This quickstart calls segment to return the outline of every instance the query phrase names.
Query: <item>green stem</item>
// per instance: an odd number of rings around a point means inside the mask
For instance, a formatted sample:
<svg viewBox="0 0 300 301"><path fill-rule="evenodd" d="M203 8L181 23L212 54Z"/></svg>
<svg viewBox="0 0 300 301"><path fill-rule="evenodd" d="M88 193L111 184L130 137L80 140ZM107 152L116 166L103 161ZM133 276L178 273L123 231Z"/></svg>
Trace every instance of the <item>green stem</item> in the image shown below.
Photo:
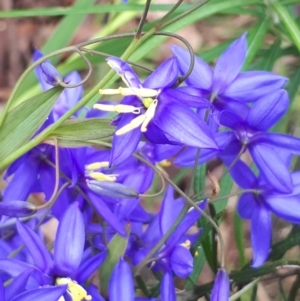
<svg viewBox="0 0 300 301"><path fill-rule="evenodd" d="M245 286L240 290L229 298L229 301L234 301L238 299L245 293L257 284L260 280L258 277L257 279L256 279Z"/></svg>

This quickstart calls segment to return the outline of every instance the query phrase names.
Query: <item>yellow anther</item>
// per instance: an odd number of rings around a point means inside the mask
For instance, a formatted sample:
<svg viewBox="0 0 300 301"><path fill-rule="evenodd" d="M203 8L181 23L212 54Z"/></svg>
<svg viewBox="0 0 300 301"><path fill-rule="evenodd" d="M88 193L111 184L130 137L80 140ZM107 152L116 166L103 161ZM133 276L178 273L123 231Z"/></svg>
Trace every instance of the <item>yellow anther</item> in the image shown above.
<svg viewBox="0 0 300 301"><path fill-rule="evenodd" d="M159 165L163 167L168 167L172 165L172 163L170 161L166 160L161 160L163 161L159 162Z"/></svg>
<svg viewBox="0 0 300 301"><path fill-rule="evenodd" d="M153 98L152 98L146 97L148 98L143 98L143 101L142 99L144 106L148 109L149 108L153 101Z"/></svg>
<svg viewBox="0 0 300 301"><path fill-rule="evenodd" d="M199 252L197 250L194 255L195 257L199 256Z"/></svg>
<svg viewBox="0 0 300 301"><path fill-rule="evenodd" d="M84 301L84 300L88 301L92 300L92 296L87 294L87 291L81 286L76 282L69 278L57 278L56 280L56 284L59 285L63 285L67 284L68 285L67 290L67 292L70 297L72 301ZM60 297L59 301L64 301L65 299L64 297Z"/></svg>
<svg viewBox="0 0 300 301"><path fill-rule="evenodd" d="M109 112L125 113L129 113L140 114L140 108L135 107L130 105L121 105L123 104L115 105L99 104L95 104L92 108L96 109Z"/></svg>
<svg viewBox="0 0 300 301"><path fill-rule="evenodd" d="M109 162L108 161L104 161L102 162L97 162L87 165L85 165L85 169L91 171L105 167L108 167L109 166Z"/></svg>
<svg viewBox="0 0 300 301"><path fill-rule="evenodd" d="M186 240L185 242L181 244L183 246L187 248L188 249L190 249L191 245L191 244L190 240Z"/></svg>
<svg viewBox="0 0 300 301"><path fill-rule="evenodd" d="M106 175L100 172L92 172L88 174L88 176L97 180L102 181L114 182L116 181L116 177L111 175Z"/></svg>
<svg viewBox="0 0 300 301"><path fill-rule="evenodd" d="M145 113L146 117L142 125L141 130L142 132L146 132L147 131L147 127L150 122L153 118L155 114L156 109L158 102L158 101L156 98L151 104Z"/></svg>
<svg viewBox="0 0 300 301"><path fill-rule="evenodd" d="M118 136L118 135L122 135L129 132L134 129L137 128L142 125L146 118L146 116L147 115L143 114L135 118L128 124L118 130L117 130L115 134Z"/></svg>
<svg viewBox="0 0 300 301"><path fill-rule="evenodd" d="M99 89L99 93L102 95L116 95L120 94L120 93L119 89Z"/></svg>

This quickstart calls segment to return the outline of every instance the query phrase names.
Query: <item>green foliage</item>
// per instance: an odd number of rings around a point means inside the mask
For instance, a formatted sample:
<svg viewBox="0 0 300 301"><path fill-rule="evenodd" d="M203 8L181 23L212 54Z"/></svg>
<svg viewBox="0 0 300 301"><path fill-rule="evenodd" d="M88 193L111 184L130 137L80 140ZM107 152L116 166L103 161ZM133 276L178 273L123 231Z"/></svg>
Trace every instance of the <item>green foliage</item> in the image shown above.
<svg viewBox="0 0 300 301"><path fill-rule="evenodd" d="M63 88L54 88L26 100L16 107L9 111L1 127L0 134L0 162L10 154L17 150L21 146L26 143L41 126L48 116L54 104L61 93Z"/></svg>

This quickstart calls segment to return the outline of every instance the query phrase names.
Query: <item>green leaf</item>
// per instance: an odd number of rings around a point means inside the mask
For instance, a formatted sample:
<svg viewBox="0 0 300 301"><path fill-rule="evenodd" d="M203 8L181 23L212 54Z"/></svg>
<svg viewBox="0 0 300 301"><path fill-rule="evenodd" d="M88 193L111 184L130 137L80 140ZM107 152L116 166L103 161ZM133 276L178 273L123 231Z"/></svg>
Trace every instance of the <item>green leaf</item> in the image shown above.
<svg viewBox="0 0 300 301"><path fill-rule="evenodd" d="M263 21L258 23L251 31L248 38L248 48L246 58L246 60L244 64L244 70L248 69L248 67L251 61L252 61L260 47L264 39L264 38L268 31L269 27L269 23L270 23L268 18L267 18Z"/></svg>
<svg viewBox="0 0 300 301"><path fill-rule="evenodd" d="M0 130L0 161L1 161L20 147L27 142L40 127L48 116L54 104L62 91L62 88L58 87L44 92L25 101L13 109L9 111Z"/></svg>
<svg viewBox="0 0 300 301"><path fill-rule="evenodd" d="M293 247L297 245L300 245L300 230L299 226L294 226L293 230L291 232L286 238L279 242L273 245L272 248L271 254L269 256L268 260L277 260L283 257L286 252Z"/></svg>
<svg viewBox="0 0 300 301"><path fill-rule="evenodd" d="M56 28L54 32L51 36L46 42L41 49L45 53L49 53L56 50L64 47L68 45L71 41L76 31L80 26L86 17L86 13L80 13L82 14L68 16L62 19L58 26ZM77 0L74 5L70 8L74 10L81 11L81 12L85 9L93 10L95 8L94 4L96 0ZM52 58L49 60L55 65L59 60L60 56L56 56ZM47 8L46 12L47 11L52 8Z"/></svg>
<svg viewBox="0 0 300 301"><path fill-rule="evenodd" d="M201 195L204 193L205 185L206 173L206 169L207 165L206 164L202 164L198 166L197 166L194 179L194 193L196 194L200 194L198 193L202 192ZM200 155L201 157L201 154Z"/></svg>
<svg viewBox="0 0 300 301"><path fill-rule="evenodd" d="M101 292L104 295L106 295L108 287L109 280L112 272L120 257L124 255L127 245L128 241L128 237L124 237L119 235L120 234L115 234L114 236L109 243L107 247L108 249L108 253L105 261L102 265L100 269L100 274ZM127 229L127 233L129 233L131 229Z"/></svg>
<svg viewBox="0 0 300 301"><path fill-rule="evenodd" d="M281 42L278 38L276 41L270 48L263 57L263 58L260 65L262 70L271 71L272 71L276 60L277 60L280 55L280 48Z"/></svg>
<svg viewBox="0 0 300 301"><path fill-rule="evenodd" d="M110 125L110 119L92 118L87 119L72 119L68 120L59 127L53 131L53 135L63 140L87 141L88 140L100 139L109 137L113 135L115 127Z"/></svg>
<svg viewBox="0 0 300 301"><path fill-rule="evenodd" d="M297 24L287 9L287 8L282 5L277 1L272 1L271 4L273 8L278 15L288 32L291 39L300 53L300 30Z"/></svg>
<svg viewBox="0 0 300 301"><path fill-rule="evenodd" d="M44 8L24 9L20 10L0 11L0 18L22 18L26 17L49 16L79 16L89 14L100 14L121 12L134 11L142 11L146 7L142 4L129 4L124 5L106 4L96 5L91 8L91 0L83 0L87 4L84 6L77 6L75 5L71 7L50 7ZM151 4L149 11L168 11L175 5L168 4ZM177 11L183 12L192 7L192 4L181 4Z"/></svg>
<svg viewBox="0 0 300 301"><path fill-rule="evenodd" d="M202 247L200 246L199 246L196 251L194 258L193 271L190 275L188 279L186 280L185 287L186 290L191 290L195 285L203 268L204 264L206 261L205 253L204 252Z"/></svg>
<svg viewBox="0 0 300 301"><path fill-rule="evenodd" d="M220 184L220 191L217 197L218 198L220 198L230 194L231 190L233 186L233 181L229 173L228 173L221 179ZM220 200L218 200L212 203L215 211L215 214L219 214L220 213L226 208L228 200L228 197L225 198Z"/></svg>

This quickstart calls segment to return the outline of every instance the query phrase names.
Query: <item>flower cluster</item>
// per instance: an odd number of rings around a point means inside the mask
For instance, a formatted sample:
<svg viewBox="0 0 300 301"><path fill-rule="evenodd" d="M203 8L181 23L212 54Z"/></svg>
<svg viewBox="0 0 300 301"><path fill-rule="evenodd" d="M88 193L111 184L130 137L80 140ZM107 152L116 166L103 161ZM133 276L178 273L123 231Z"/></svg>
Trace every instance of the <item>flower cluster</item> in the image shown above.
<svg viewBox="0 0 300 301"><path fill-rule="evenodd" d="M188 51L178 46L172 46L173 56L164 62L142 82L127 62L115 57L107 57L107 63L123 80L125 87L99 90L101 95L123 95L119 104L109 100L97 102L92 109L84 108L71 118L100 118L113 116L112 125L116 127L112 140L112 150L88 147L70 148L44 143L34 148L16 161L8 168L5 178L8 182L0 207L1 220L0 259L0 271L1 275L0 292L1 300L21 301L38 298L63 301L102 300L108 296L110 301L122 300L126 301L141 300L141 294L135 290L133 271L143 267L158 279L161 301L176 301L174 277L188 278L194 267L194 252L191 247L202 234L196 225L210 197L189 209L184 198L175 198L174 188L166 187L159 213L148 213L142 205L147 199L147 193L155 181L155 169L167 176L164 168L173 165L181 167L192 167L196 164L203 164L216 157L222 160L235 183L246 191L238 200L237 210L242 219L251 219L251 237L253 252L252 267L258 267L267 260L271 242L271 213L292 223L300 223L300 173L289 171L292 155L300 153L300 139L269 131L287 111L289 104L288 94L284 89L287 79L273 73L261 71L242 71L247 51L246 33L230 45L217 61L214 70L196 55L194 69L182 85L177 79L188 71L191 59ZM39 132L53 123L81 99L84 90L81 86L63 91ZM47 60L35 70L43 90L47 90L61 82L75 84L81 81L80 75L75 71L63 78ZM220 265L211 296L212 301L229 300L229 278L224 266ZM59 222L54 243L47 246L39 226L53 217ZM105 266L108 287L98 288L96 272L101 266ZM44 203L40 207L27 200L35 193L44 196ZM126 241L123 250L111 250L113 242L118 239ZM245 152L251 155L253 169L240 159ZM43 55L37 50L34 55L35 61ZM113 258L114 265L109 271L108 264ZM112 251L116 251L117 257L112 255ZM186 215L180 218L183 211Z"/></svg>

